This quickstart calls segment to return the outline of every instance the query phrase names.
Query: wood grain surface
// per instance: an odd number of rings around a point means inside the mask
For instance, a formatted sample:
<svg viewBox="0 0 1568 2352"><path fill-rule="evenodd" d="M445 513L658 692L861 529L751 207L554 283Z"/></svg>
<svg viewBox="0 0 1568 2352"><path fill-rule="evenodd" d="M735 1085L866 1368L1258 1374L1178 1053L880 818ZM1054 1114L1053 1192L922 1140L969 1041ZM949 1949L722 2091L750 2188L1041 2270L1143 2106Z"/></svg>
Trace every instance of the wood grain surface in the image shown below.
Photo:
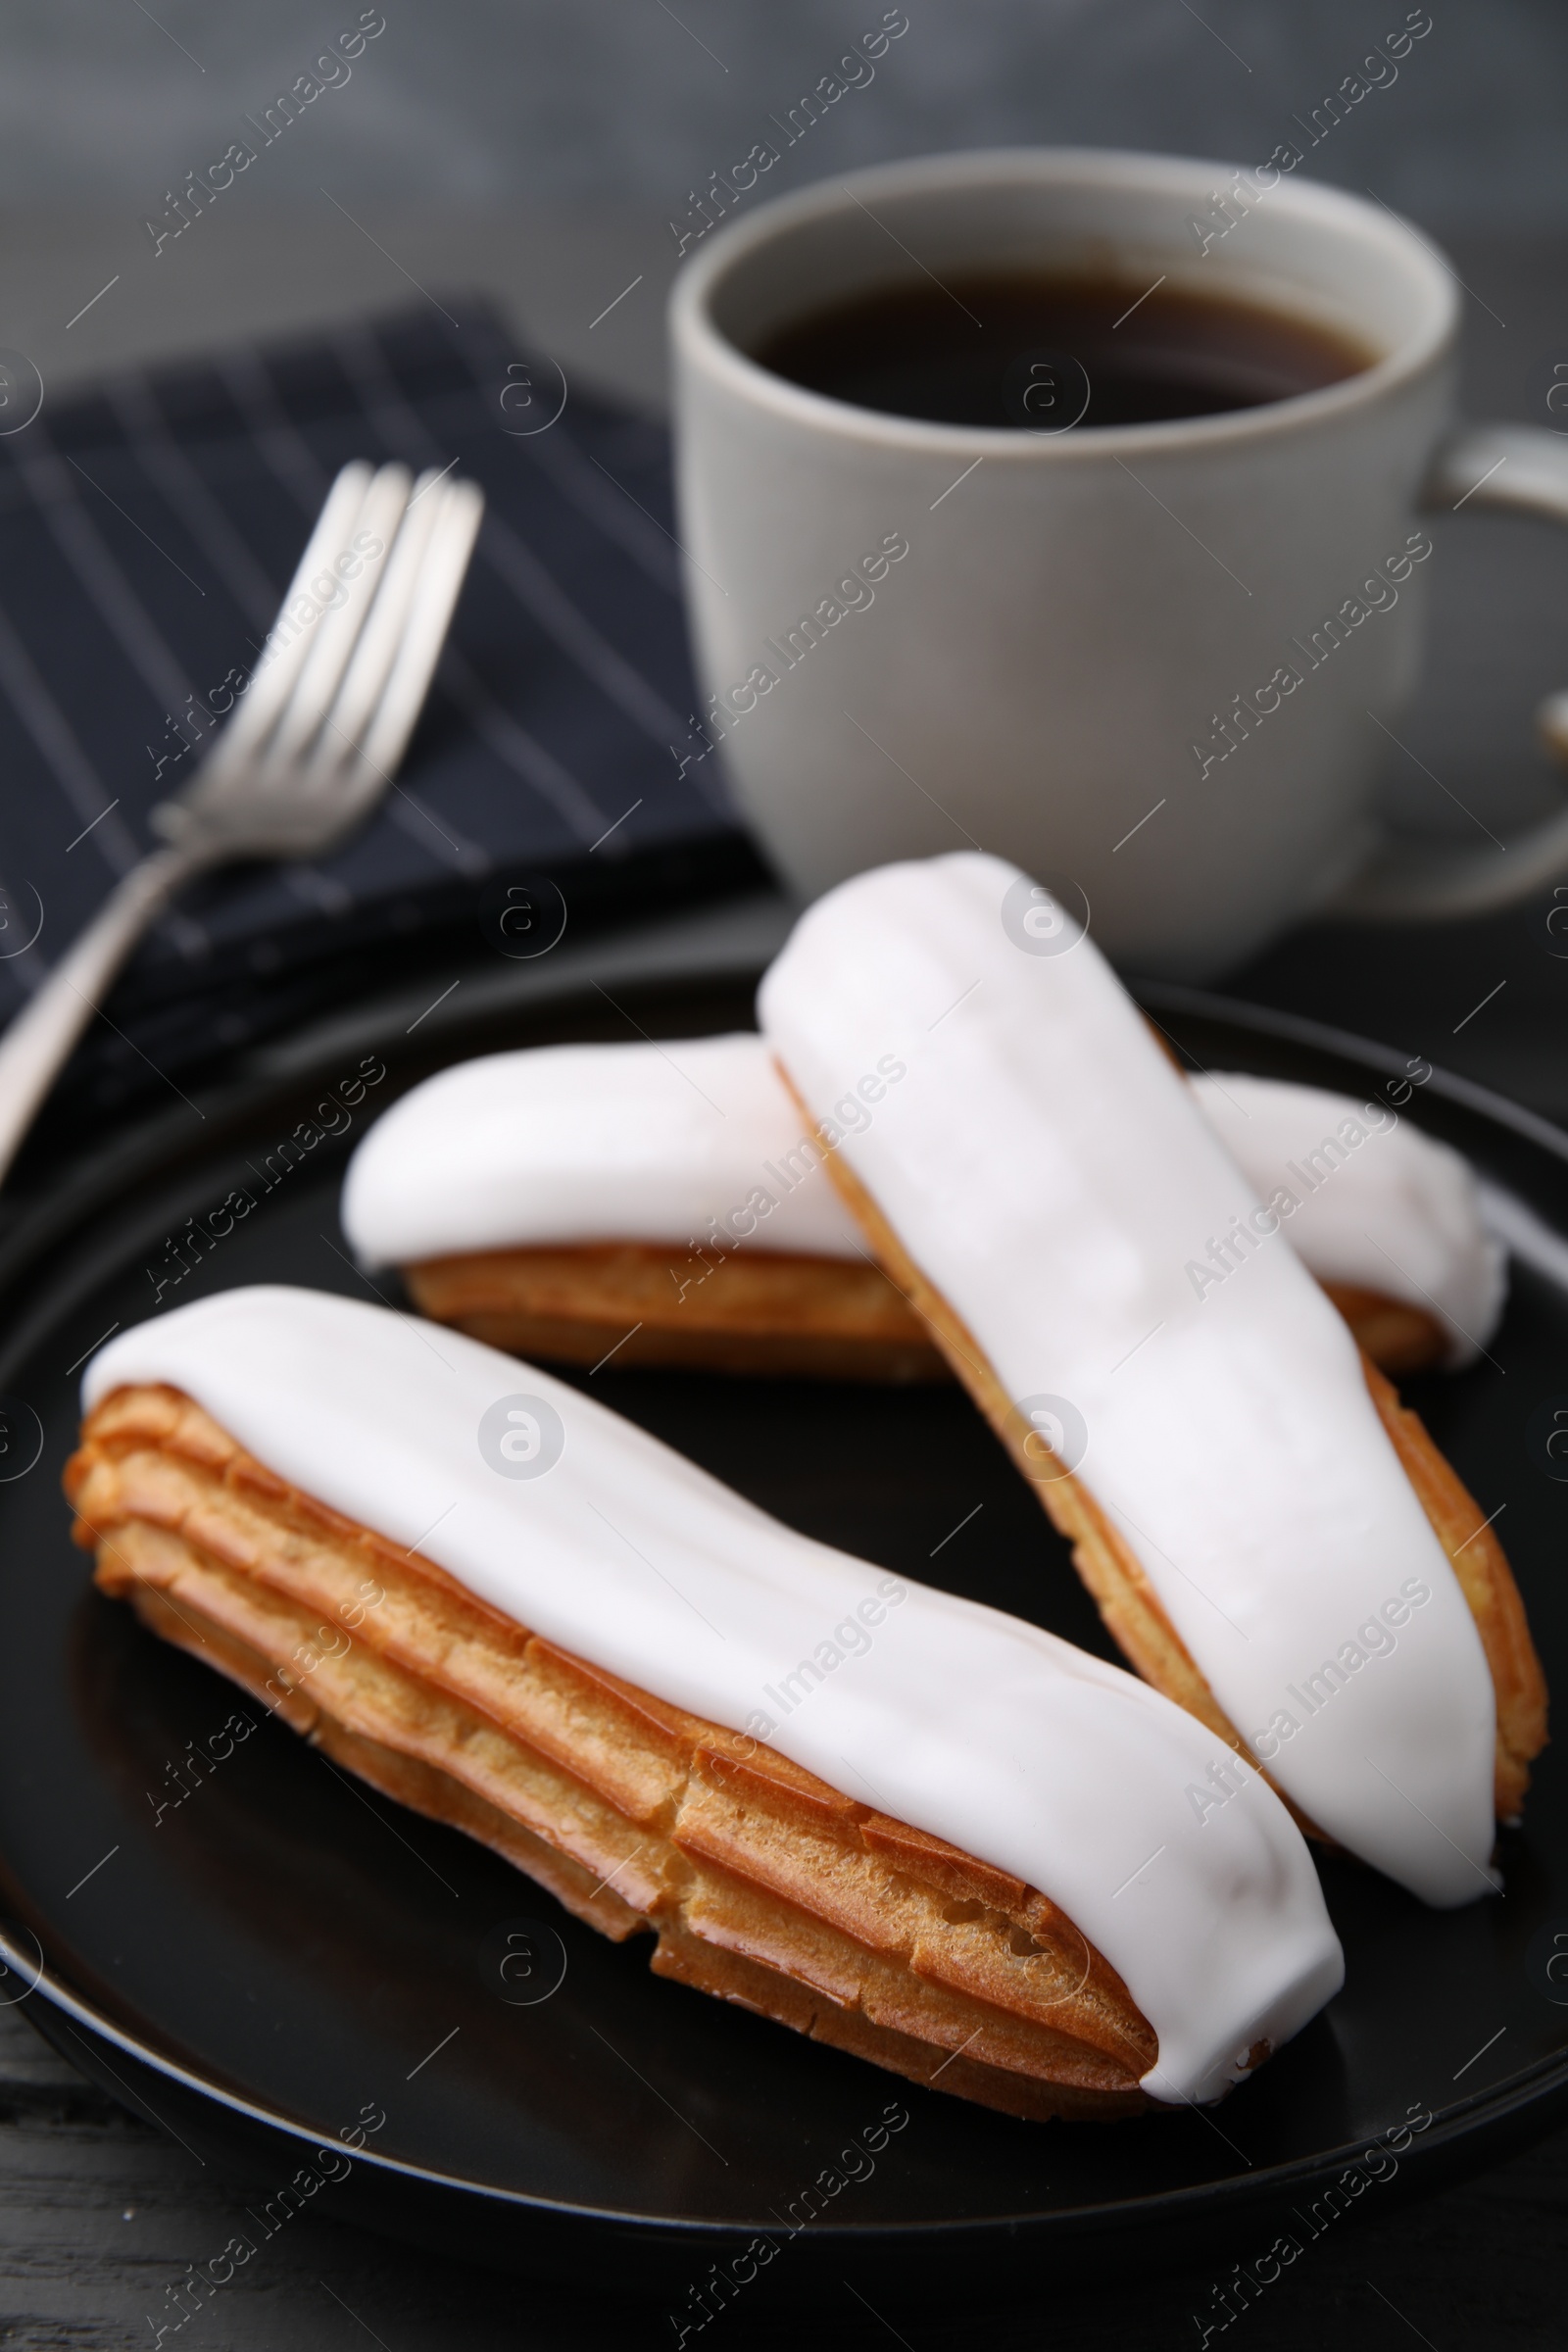
<svg viewBox="0 0 1568 2352"><path fill-rule="evenodd" d="M151 2346L187 2264L207 2262L238 2230L259 2234L244 2211L269 2185L214 2177L176 2145L93 2088L27 2028L24 2004L0 2011L0 2345L117 2352ZM1506 2342L1512 2352L1561 2352L1568 2261L1568 2130L1471 2183L1407 2208L1348 2214L1225 2332L1275 2352L1384 2352L1423 2340L1441 2352ZM659 2349L677 2340L666 2312L587 2291L543 2288L416 2252L305 2212L276 2233L185 2326L163 2340L210 2352L346 2352L379 2343L385 2352L556 2352L638 2341ZM950 2313L879 2299L874 2313L848 2288L814 2302L806 2316L762 2304L712 2322L702 2351L793 2345L807 2329L817 2344L904 2344L918 2352L1058 2345L1080 2352L1200 2342L1194 2315L1207 2312L1228 2265L1215 2259L1190 2275L1144 2282L1131 2261L1096 2288L1070 2296L1043 2291L1025 2310L976 2297ZM1244 2236L1233 2259L1250 2262L1263 2249Z"/></svg>

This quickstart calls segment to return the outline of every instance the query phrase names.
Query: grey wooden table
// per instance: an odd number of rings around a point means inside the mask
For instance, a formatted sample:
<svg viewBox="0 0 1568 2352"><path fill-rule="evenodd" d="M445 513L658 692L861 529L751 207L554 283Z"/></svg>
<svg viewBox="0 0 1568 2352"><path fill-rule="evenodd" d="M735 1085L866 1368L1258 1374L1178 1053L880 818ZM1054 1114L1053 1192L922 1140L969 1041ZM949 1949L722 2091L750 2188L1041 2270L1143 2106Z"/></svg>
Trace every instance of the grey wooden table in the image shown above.
<svg viewBox="0 0 1568 2352"><path fill-rule="evenodd" d="M186 2265L204 2262L247 2223L247 2185L210 2176L184 2151L88 2085L10 2010L0 2012L0 2344L114 2352L152 2345ZM1281 2352L1315 2352L1331 2339L1345 2352L1384 2352L1418 2339L1443 2352L1507 2343L1511 2352L1562 2352L1568 2304L1568 2130L1467 2185L1389 2213L1360 2211L1315 2244L1236 2326ZM302 2213L173 2336L205 2352L344 2352L370 2341L390 2352L555 2352L555 2346L675 2341L666 2314L592 2287L549 2290L450 2263ZM1149 2281L1130 2259L1094 2290L1063 2296L1045 2281L1026 2303L998 2305L981 2276L951 2314L879 2302L880 2327L850 2295L822 2297L807 2315L748 2310L745 2341L780 2345L808 2327L818 2341L903 2341L915 2352L941 2347L1058 2344L1078 2348L1200 2344L1194 2314L1211 2310L1210 2290L1227 2266L1212 2261L1190 2275Z"/></svg>
<svg viewBox="0 0 1568 2352"><path fill-rule="evenodd" d="M248 2185L214 2174L87 2082L29 2031L25 2004L0 2010L0 2344L116 2348L155 2343L185 2265L204 2261L243 2225ZM1281 2352L1335 2343L1359 2352L1423 2342L1440 2352L1506 2343L1516 2352L1560 2352L1568 2324L1568 2130L1467 2183L1410 2206L1367 2204L1307 2252L1235 2327ZM1404 733L1421 765L1390 778L1391 799L1404 822L1460 833L1473 820L1449 805L1448 793L1503 836L1548 806L1559 785L1530 744L1529 708L1540 693L1568 683L1568 543L1538 526L1463 516L1438 525L1437 624L1430 695ZM1229 989L1430 1054L1568 1124L1568 964L1547 929L1548 897L1490 921L1396 935L1308 928L1230 979ZM664 2311L636 2304L633 2278L593 2278L574 2293L487 2275L306 2215L274 2238L177 2335L203 2351L332 2352L370 2340L390 2352L675 2340ZM1219 2267L1152 2280L1139 2275L1135 2251L1093 2290L1064 2295L1045 2278L1027 2300L1000 2306L980 2275L951 2310L887 2303L873 2316L847 2292L800 2314L749 2308L740 2324L762 2346L810 2331L827 2340L902 2341L913 2352L971 2344L1198 2345ZM1465 248L1456 259L1470 288L1465 372L1472 413L1549 421L1544 399L1556 360L1568 361L1568 245ZM570 290L600 268L613 275L621 227L574 224L554 248L542 222L530 249L568 257L555 275L495 277L495 290L571 335ZM653 344L633 320L622 353L593 351L602 378L655 396ZM163 322L169 348L240 327L247 294L229 285L201 315ZM738 934L765 938L780 912L760 906L737 916ZM333 302L375 301L383 289L337 276ZM275 324L291 315L281 282L259 296ZM492 250L514 257L520 247L497 231ZM679 953L679 935L665 930L661 952Z"/></svg>

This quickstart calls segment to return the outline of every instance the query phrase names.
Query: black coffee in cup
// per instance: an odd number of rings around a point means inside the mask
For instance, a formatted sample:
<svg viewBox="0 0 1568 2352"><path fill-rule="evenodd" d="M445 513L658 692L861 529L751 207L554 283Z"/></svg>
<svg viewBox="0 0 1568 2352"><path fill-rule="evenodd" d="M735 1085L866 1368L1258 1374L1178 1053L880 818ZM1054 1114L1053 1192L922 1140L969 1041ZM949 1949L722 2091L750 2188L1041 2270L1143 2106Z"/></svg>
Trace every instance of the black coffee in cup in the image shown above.
<svg viewBox="0 0 1568 2352"><path fill-rule="evenodd" d="M860 295L808 315L764 340L751 354L760 365L803 387L859 407L935 422L1050 432L1219 415L1274 402L1338 382L1368 368L1378 355L1353 337L1277 311L1158 281L1152 288L1112 276L967 273Z"/></svg>

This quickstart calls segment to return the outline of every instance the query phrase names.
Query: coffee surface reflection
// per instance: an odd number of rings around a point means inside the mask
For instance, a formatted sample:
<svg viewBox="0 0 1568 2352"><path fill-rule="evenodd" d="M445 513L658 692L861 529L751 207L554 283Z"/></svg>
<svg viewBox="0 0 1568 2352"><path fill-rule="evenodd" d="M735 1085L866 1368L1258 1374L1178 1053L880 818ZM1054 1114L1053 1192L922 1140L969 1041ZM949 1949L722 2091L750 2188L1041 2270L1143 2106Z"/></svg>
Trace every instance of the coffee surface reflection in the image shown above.
<svg viewBox="0 0 1568 2352"><path fill-rule="evenodd" d="M1355 339L1284 313L1165 284L1141 285L1121 278L974 274L874 292L808 315L764 340L750 356L800 386L862 408L931 421L1046 433L1218 415L1275 402L1338 382L1369 367L1378 356Z"/></svg>

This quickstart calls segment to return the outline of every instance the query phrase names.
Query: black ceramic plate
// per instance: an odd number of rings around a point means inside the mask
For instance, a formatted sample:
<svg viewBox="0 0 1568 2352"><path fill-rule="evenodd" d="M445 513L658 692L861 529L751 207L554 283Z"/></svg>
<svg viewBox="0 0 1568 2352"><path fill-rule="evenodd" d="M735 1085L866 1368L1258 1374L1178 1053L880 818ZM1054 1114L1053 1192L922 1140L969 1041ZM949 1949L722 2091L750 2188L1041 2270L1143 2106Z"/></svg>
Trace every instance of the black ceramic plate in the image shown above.
<svg viewBox="0 0 1568 2352"><path fill-rule="evenodd" d="M0 1253L6 1451L0 1458L0 1896L11 1975L44 2032L211 2162L317 2198L323 2209L479 2258L564 2275L621 2252L626 2279L682 2301L717 2261L745 2279L754 2237L781 2251L775 2286L896 2271L900 2283L1102 2260L1104 2237L1136 2232L1141 2259L1223 2226L1233 2251L1294 2207L1298 2236L1396 2163L1400 2185L1449 2174L1548 2120L1568 2098L1568 1788L1559 1749L1543 1758L1523 1828L1503 1836L1504 1897L1438 1915L1353 1863L1320 1863L1348 1962L1348 1987L1325 2014L1222 2108L1107 2127L1026 2126L926 2091L650 1975L642 1942L611 1949L495 1857L361 1788L273 1723L235 1742L227 1719L259 1711L93 1592L58 1489L74 1431L77 1366L106 1333L209 1290L267 1279L368 1295L344 1253L334 1207L344 1157L370 1114L426 1066L399 1042L346 1133L279 1178L274 1147L374 1041L357 1037L302 1081L210 1106L207 1123L80 1179ZM963 1396L623 1373L607 1367L594 1392L793 1524L884 1564L1005 1607L1110 1655L1060 1543ZM1491 1357L1465 1376L1412 1384L1410 1394L1487 1514L1497 1511L1550 1676L1568 1676L1567 1488L1544 1442L1568 1395L1568 1298L1522 1272ZM1248 1009L1164 990L1151 1002L1194 1059L1361 1089L1403 1068L1402 1058ZM1568 1145L1552 1129L1436 1073L1406 1111L1551 1216L1560 1214ZM743 986L627 997L639 1025L668 1035L745 1021ZM602 1000L510 1026L514 1036L628 1034ZM444 1034L442 1059L495 1045L507 1030ZM237 1186L257 1201L241 1222L209 1214ZM385 2119L352 2155L361 2117Z"/></svg>

